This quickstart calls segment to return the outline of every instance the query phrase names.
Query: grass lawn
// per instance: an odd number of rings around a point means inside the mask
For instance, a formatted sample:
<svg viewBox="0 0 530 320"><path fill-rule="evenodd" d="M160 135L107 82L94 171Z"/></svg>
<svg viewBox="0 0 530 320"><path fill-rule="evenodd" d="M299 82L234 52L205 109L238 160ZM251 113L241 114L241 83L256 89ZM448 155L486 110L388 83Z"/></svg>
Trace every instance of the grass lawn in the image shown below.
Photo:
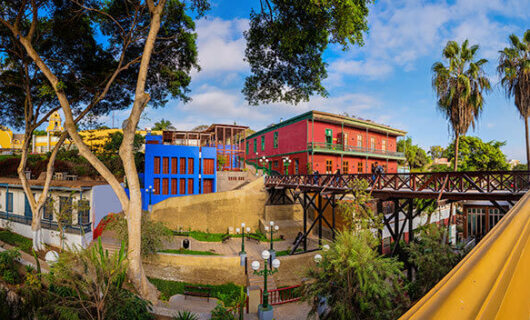
<svg viewBox="0 0 530 320"><path fill-rule="evenodd" d="M220 285L212 285L194 284L183 282L173 281L154 278L149 278L149 281L154 284L161 293L160 300L168 300L172 296L176 294L183 294L185 290L184 288L186 285L190 285L213 288L211 292L212 296L224 302L225 304L238 297L240 293L241 287L231 283Z"/></svg>
<svg viewBox="0 0 530 320"><path fill-rule="evenodd" d="M199 231L195 231L183 232L173 231L173 234L177 236L187 236L191 237L196 240L200 241L209 242L221 242L228 237L241 238L242 234L234 234L230 235L225 233L210 233ZM265 242L269 241L263 233L251 233L244 236L257 240L261 242ZM281 241L282 239L277 238L272 241Z"/></svg>
<svg viewBox="0 0 530 320"><path fill-rule="evenodd" d="M207 251L197 251L185 249L164 249L166 250L161 250L158 252L165 253L181 254L194 255L220 255L218 254L213 252Z"/></svg>
<svg viewBox="0 0 530 320"><path fill-rule="evenodd" d="M8 230L0 230L0 241L2 241L13 246L17 247L21 250L30 254L32 254L32 240L12 232Z"/></svg>
<svg viewBox="0 0 530 320"><path fill-rule="evenodd" d="M290 255L291 250L284 250L280 251L276 251L276 257L286 256ZM304 250L300 249L297 249L296 252L301 252Z"/></svg>

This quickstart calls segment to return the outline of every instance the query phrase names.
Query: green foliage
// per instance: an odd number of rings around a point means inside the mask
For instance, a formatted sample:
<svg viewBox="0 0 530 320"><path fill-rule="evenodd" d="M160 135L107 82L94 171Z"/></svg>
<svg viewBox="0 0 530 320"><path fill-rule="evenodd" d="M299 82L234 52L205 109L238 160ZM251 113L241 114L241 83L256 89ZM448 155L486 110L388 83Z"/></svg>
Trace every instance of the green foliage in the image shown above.
<svg viewBox="0 0 530 320"><path fill-rule="evenodd" d="M339 43L345 50L350 45L363 45L363 35L368 29L367 21L369 0L354 1L330 0L293 1L287 0L265 0L259 12L251 11L250 29L244 33L247 43L246 58L251 68L251 74L246 80L243 92L250 104L277 102L281 101L292 103L307 101L312 94L328 95L321 82L327 77L326 65L322 58L323 53L330 43Z"/></svg>
<svg viewBox="0 0 530 320"><path fill-rule="evenodd" d="M417 145L413 145L411 137L407 137L404 139L402 139L397 142L397 152L404 152L405 154L407 164L409 165L411 169L423 169L426 165L430 163L430 159L427 154L422 148Z"/></svg>
<svg viewBox="0 0 530 320"><path fill-rule="evenodd" d="M184 249L180 248L182 249L167 249L161 250L158 252L165 253L179 254L196 255L219 255L215 253L208 251L199 251Z"/></svg>
<svg viewBox="0 0 530 320"><path fill-rule="evenodd" d="M466 136L460 137L459 148L459 157L458 162L460 171L477 171L500 170L507 170L509 167L505 156L500 148L506 143L493 140L488 142L483 142L479 137ZM455 153L454 141L452 144L447 147L446 153L449 159L454 159Z"/></svg>
<svg viewBox="0 0 530 320"><path fill-rule="evenodd" d="M21 255L18 249L14 248L1 252L0 253L0 275L5 282L12 284L19 283L21 280L17 270L18 260Z"/></svg>
<svg viewBox="0 0 530 320"><path fill-rule="evenodd" d="M199 320L199 319L198 315L189 311L178 311L177 316L172 318L174 319L172 320Z"/></svg>
<svg viewBox="0 0 530 320"><path fill-rule="evenodd" d="M164 298L168 299L172 296L176 294L183 294L187 285L194 286L208 287L212 290L211 292L212 296L220 300L224 303L228 305L235 300L236 300L240 293L240 287L232 283L219 285L194 284L190 283L177 281L166 280L154 278L149 278L150 282L156 286L159 291L160 291Z"/></svg>
<svg viewBox="0 0 530 320"><path fill-rule="evenodd" d="M435 146L431 146L428 152L428 153L432 160L443 157L443 154L444 150L442 146L437 145Z"/></svg>
<svg viewBox="0 0 530 320"><path fill-rule="evenodd" d="M370 231L364 230L356 233L350 232L337 233L336 241L330 244L330 250L321 252L323 257L317 268L310 269L307 273L309 280L302 286L302 299L309 302L312 307L309 316L315 316L321 298L326 297L330 311L324 319L386 319L397 318L408 307L408 302L402 286L402 270L403 264L394 258L389 258L379 255L375 249L378 243Z"/></svg>
<svg viewBox="0 0 530 320"><path fill-rule="evenodd" d="M222 302L218 302L218 303L215 308L211 311L211 319L214 320L234 320L236 319L233 313L227 308L225 306Z"/></svg>
<svg viewBox="0 0 530 320"><path fill-rule="evenodd" d="M166 130L170 125L171 127L171 123L169 120L161 119L160 121L156 122L152 128L153 131L159 131Z"/></svg>
<svg viewBox="0 0 530 320"><path fill-rule="evenodd" d="M227 157L223 155L219 155L217 158L217 160L218 170L222 170L225 165L226 165L227 161Z"/></svg>
<svg viewBox="0 0 530 320"><path fill-rule="evenodd" d="M346 223L348 230L359 230L369 228L374 228L378 229L382 228L383 221L382 220L383 216L374 212L369 203L372 199L369 193L369 182L365 180L353 180L350 187L353 196L352 199L339 201L339 211Z"/></svg>
<svg viewBox="0 0 530 320"><path fill-rule="evenodd" d="M80 319L92 318L105 319L155 319L150 313L150 304L122 287L126 278L127 266L127 254L123 244L119 251L111 255L103 248L100 238L95 245L87 249L63 252L59 257L58 262L54 264L48 277L51 290L55 292L63 307L78 315Z"/></svg>
<svg viewBox="0 0 530 320"><path fill-rule="evenodd" d="M512 170L517 171L524 171L528 170L528 166L525 164L520 163L520 164L515 165L512 169Z"/></svg>
<svg viewBox="0 0 530 320"><path fill-rule="evenodd" d="M1 241L16 247L23 251L31 254L32 252L32 240L24 237L18 234L12 232L8 230L0 230L0 241Z"/></svg>
<svg viewBox="0 0 530 320"><path fill-rule="evenodd" d="M163 248L163 241L168 239L172 234L171 230L165 227L163 223L151 220L148 213L144 212L142 215L141 236L141 254L145 257L155 254ZM114 216L116 217L106 226L110 229L115 231L119 240L126 244L128 239L128 232L127 221L122 214Z"/></svg>
<svg viewBox="0 0 530 320"><path fill-rule="evenodd" d="M459 261L460 257L444 240L445 227L434 224L423 226L418 240L409 244L409 247L405 246L405 250L408 254L410 263L417 267L416 280L410 284L409 290L409 294L413 300L419 299L425 294L449 272Z"/></svg>

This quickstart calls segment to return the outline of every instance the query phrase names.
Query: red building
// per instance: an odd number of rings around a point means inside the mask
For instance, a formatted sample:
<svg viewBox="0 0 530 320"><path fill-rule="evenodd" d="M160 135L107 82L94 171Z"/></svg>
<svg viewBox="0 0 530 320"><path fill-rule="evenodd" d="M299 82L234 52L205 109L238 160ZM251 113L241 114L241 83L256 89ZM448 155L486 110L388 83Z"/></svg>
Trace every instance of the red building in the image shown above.
<svg viewBox="0 0 530 320"><path fill-rule="evenodd" d="M385 168L385 172L397 172L397 160L405 160L403 153L396 152L396 139L400 136L404 136L407 132L369 121L317 111L310 111L266 128L247 137L245 154L246 160L268 168L282 174L304 174L316 171L322 174L327 173L334 173L338 168L343 173L370 173L372 163L377 162Z"/></svg>

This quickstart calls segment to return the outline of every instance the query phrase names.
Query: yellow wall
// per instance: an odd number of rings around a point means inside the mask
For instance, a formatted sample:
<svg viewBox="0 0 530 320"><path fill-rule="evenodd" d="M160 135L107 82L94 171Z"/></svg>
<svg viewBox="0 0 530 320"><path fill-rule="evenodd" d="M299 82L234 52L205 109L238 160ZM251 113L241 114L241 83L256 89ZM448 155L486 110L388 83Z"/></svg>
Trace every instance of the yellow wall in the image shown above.
<svg viewBox="0 0 530 320"><path fill-rule="evenodd" d="M301 254L290 256L283 256L278 258L281 263L277 273L276 272L273 276L277 287L297 285L301 284L303 278L306 278L305 274L309 268L314 268L316 265L314 261L314 256L321 252L313 252Z"/></svg>
<svg viewBox="0 0 530 320"><path fill-rule="evenodd" d="M144 262L144 266L147 276L166 280L181 281L192 283L218 285L232 282L239 285L246 285L246 279L244 267L240 266L240 260L239 256L211 256L189 255L184 255L164 253L160 253Z"/></svg>
<svg viewBox="0 0 530 320"><path fill-rule="evenodd" d="M226 233L229 227L238 227L243 221L253 230L257 230L259 226L259 219L263 217L267 194L264 188L263 178L260 178L238 190L189 196L175 197L165 200L154 205L151 215L151 219L165 223L167 227L173 230L189 230L206 231L214 233Z"/></svg>

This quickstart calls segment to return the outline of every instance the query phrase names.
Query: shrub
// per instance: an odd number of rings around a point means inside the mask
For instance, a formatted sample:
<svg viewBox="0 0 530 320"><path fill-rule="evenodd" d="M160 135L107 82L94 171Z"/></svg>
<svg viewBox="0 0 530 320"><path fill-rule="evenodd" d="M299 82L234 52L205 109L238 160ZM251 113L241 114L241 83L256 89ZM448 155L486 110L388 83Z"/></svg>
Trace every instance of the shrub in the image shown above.
<svg viewBox="0 0 530 320"><path fill-rule="evenodd" d="M196 314L189 311L178 311L177 316L172 319L175 320L199 320L199 318Z"/></svg>
<svg viewBox="0 0 530 320"><path fill-rule="evenodd" d="M17 259L21 256L18 249L14 248L15 249L11 249L1 252L0 253L0 275L7 283L11 284L15 284L20 282L20 277L17 270Z"/></svg>
<svg viewBox="0 0 530 320"><path fill-rule="evenodd" d="M24 237L18 234L12 232L8 230L0 230L0 241L2 241L13 246L17 247L23 251L29 253L31 253L32 245L32 240Z"/></svg>
<svg viewBox="0 0 530 320"><path fill-rule="evenodd" d="M155 254L163 248L163 241L168 239L172 234L171 230L165 227L163 223L150 220L148 214L145 212L142 216L142 225L141 230L142 234L141 239L141 253L143 257ZM116 218L107 224L107 227L116 232L120 241L127 243L128 237L128 232L127 221L123 215L119 214L114 216Z"/></svg>

